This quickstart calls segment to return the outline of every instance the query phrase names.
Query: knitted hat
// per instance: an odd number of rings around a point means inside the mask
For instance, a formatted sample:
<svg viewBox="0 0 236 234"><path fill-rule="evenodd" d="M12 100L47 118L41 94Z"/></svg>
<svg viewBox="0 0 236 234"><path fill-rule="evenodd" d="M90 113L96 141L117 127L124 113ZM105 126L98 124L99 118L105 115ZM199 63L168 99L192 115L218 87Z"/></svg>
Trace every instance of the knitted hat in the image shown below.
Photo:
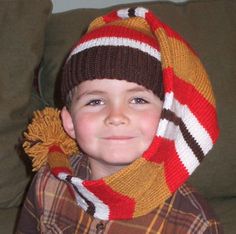
<svg viewBox="0 0 236 234"><path fill-rule="evenodd" d="M59 134L55 126L48 126L49 123L56 123L55 119L59 113L52 114L54 120L50 121L47 111L37 115L40 119L34 121L29 129L28 139L25 143L26 152L32 157L38 169L46 157L54 176L69 183L73 189L77 204L94 217L105 220L129 219L147 214L159 206L175 192L189 177L199 165L216 142L219 133L215 102L210 82L204 68L196 54L180 35L162 22L149 10L142 8L124 9L116 11L95 20L90 26L91 36L95 28L104 28L106 24L113 25L119 24L123 26L123 22L131 22L127 19L131 16L133 27L141 22L149 29L141 32L148 35L150 30L159 43L161 56L164 92L163 110L156 134L149 148L134 162L111 175L94 181L81 179L75 176L68 166L66 156L76 151L71 142L69 151L63 134ZM75 84L73 79L68 79L63 88L65 94ZM43 122L46 126L43 131L38 125ZM46 152L45 157L40 158L41 152ZM40 146L45 146L47 150L42 150ZM160 83L158 75L155 82ZM87 69L88 75L91 70ZM47 133L53 130L52 134Z"/></svg>
<svg viewBox="0 0 236 234"><path fill-rule="evenodd" d="M104 23L99 19L92 22L89 27L87 32L74 47L68 57L65 65L63 71L61 87L62 95L62 99L66 102L66 97L70 90L85 80L102 79L106 78L111 79L125 80L130 82L134 82L151 90L162 100L163 100L164 95L162 83L162 70L160 60L160 50L158 40L154 35L149 25L144 18L140 18L134 17L134 10L130 10L128 15L132 18L122 19L113 13L104 18Z"/></svg>

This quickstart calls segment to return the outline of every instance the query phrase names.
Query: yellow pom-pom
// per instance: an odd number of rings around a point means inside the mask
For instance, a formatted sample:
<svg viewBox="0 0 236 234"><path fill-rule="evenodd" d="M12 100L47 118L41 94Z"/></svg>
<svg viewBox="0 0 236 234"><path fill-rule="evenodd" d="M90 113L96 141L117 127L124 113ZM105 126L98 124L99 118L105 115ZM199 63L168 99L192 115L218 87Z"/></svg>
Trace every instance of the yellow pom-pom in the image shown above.
<svg viewBox="0 0 236 234"><path fill-rule="evenodd" d="M67 135L63 128L60 116L60 111L56 109L47 107L43 111L34 111L34 116L32 122L28 127L28 131L24 133L25 141L23 147L26 153L31 157L32 157L33 171L37 171L44 165L48 162L48 158L49 152L51 147L55 146L59 147L64 154L68 157L78 152L78 148L76 142L71 138Z"/></svg>

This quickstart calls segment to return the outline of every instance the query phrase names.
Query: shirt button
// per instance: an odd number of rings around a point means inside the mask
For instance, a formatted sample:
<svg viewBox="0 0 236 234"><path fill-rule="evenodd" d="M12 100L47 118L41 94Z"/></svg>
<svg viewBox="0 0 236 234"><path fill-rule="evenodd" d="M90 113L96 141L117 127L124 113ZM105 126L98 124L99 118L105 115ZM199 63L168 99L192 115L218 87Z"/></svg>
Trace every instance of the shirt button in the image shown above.
<svg viewBox="0 0 236 234"><path fill-rule="evenodd" d="M105 228L105 227L104 223L100 222L96 225L97 233L101 233Z"/></svg>

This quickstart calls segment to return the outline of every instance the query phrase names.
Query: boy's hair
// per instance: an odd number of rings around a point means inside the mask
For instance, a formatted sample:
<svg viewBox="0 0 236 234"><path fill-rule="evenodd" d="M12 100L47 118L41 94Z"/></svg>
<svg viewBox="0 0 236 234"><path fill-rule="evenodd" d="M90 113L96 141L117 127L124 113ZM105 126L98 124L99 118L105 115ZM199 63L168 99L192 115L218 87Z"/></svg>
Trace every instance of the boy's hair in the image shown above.
<svg viewBox="0 0 236 234"><path fill-rule="evenodd" d="M69 111L71 110L72 100L73 96L76 91L78 86L75 86L75 87L71 89L65 97L65 99L63 101L64 105L67 109Z"/></svg>
<svg viewBox="0 0 236 234"><path fill-rule="evenodd" d="M73 88L77 86L82 82L87 80L102 79L106 78L110 79L125 80L130 82L134 82L145 87L150 90L162 100L164 99L164 94L162 78L162 69L160 59L160 50L158 41L151 31L150 27L144 19L140 17L131 17L133 18L119 19L111 22L107 21L105 24L97 19L90 24L87 32L76 44L69 55L63 70L61 88L63 102L68 108L71 103L71 99L73 95Z"/></svg>

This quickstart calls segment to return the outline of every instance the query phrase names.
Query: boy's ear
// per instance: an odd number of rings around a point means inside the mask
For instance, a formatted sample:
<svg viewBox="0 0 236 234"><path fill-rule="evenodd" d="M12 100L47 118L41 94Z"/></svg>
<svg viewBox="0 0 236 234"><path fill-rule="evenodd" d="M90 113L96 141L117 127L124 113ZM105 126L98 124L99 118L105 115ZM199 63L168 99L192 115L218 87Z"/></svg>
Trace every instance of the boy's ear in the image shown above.
<svg viewBox="0 0 236 234"><path fill-rule="evenodd" d="M64 129L69 136L74 139L75 139L75 134L74 127L71 115L67 109L68 108L64 107L63 108L61 112L61 116L62 122Z"/></svg>

